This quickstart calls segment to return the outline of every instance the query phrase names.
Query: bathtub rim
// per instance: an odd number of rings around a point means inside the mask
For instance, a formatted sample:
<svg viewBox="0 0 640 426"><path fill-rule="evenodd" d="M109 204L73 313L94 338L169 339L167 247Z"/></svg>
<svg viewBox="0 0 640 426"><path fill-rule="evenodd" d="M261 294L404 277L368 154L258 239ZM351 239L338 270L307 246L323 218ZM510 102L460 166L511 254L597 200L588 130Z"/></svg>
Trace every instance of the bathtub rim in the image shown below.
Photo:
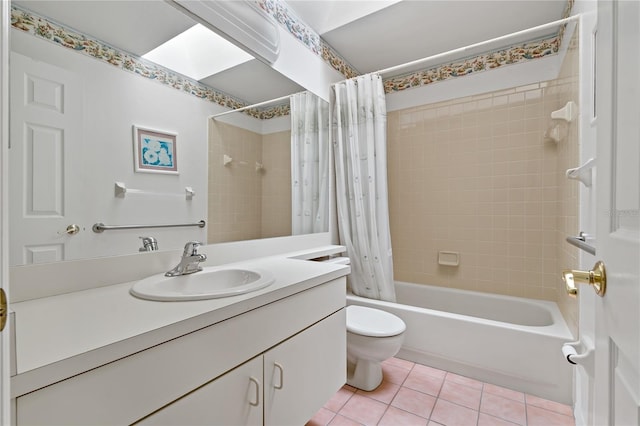
<svg viewBox="0 0 640 426"><path fill-rule="evenodd" d="M390 302L371 299L353 294L350 289L347 289L347 305L354 304L349 302L361 300L365 303L368 303L381 308L388 304L405 306L409 311L418 312L425 311L435 316L451 318L461 321L468 321L479 322L487 325L517 330L525 330L531 333L555 337L569 341L575 340L556 302L545 300L534 299L493 293L488 293L462 289L400 281L395 281L396 285L418 286L439 291L448 291L460 294L476 295L482 297L488 297L507 302L511 300L516 300L521 303L531 304L540 307L548 312L551 316L553 323L549 325L535 326L537 325L524 325L509 323L501 321L427 308L413 306L396 302Z"/></svg>

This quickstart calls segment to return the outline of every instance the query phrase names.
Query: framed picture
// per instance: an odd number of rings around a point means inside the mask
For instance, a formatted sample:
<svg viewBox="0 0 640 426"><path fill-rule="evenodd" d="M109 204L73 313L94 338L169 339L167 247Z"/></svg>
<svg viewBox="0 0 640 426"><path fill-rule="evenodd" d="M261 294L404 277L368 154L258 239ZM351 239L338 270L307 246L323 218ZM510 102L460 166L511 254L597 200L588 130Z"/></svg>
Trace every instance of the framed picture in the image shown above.
<svg viewBox="0 0 640 426"><path fill-rule="evenodd" d="M155 130L134 125L133 130L135 172L174 174L178 174L177 151L177 133Z"/></svg>

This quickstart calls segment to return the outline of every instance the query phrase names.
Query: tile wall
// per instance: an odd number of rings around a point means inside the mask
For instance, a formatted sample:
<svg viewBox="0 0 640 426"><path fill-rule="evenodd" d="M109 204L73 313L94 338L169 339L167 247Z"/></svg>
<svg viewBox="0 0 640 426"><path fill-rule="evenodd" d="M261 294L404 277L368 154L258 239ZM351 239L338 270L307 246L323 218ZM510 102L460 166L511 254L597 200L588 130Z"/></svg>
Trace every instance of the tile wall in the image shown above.
<svg viewBox="0 0 640 426"><path fill-rule="evenodd" d="M263 136L263 165L264 163L262 194L262 215L261 220L262 238L290 235L292 230L291 170L291 131L284 131Z"/></svg>
<svg viewBox="0 0 640 426"><path fill-rule="evenodd" d="M289 235L291 234L290 162L289 146L290 142L290 131L264 135L231 125L215 121L209 127L208 228L208 244ZM223 166L223 158L225 154L233 159L231 164ZM256 163L262 164L264 169L256 170Z"/></svg>
<svg viewBox="0 0 640 426"><path fill-rule="evenodd" d="M563 241L566 235L577 233L577 182L565 180L564 170L577 159L577 126L574 122L567 130L568 136L560 145L545 139L545 131L550 123L550 112L563 106L570 97L577 102L576 55L568 55L563 73L558 80L396 111L388 113L388 169L391 230L394 258L394 274L396 280L557 301L574 330L577 323L575 302L567 299L562 288L560 269L577 266L577 253ZM438 254L440 250L460 252L460 266L438 266Z"/></svg>
<svg viewBox="0 0 640 426"><path fill-rule="evenodd" d="M579 122L581 121L577 119L570 124L562 123L561 133L566 130L566 138L558 144L558 164L556 171L558 210L556 241L558 245L557 262L558 274L564 269L579 269L579 249L566 243L565 238L570 235L576 235L580 232L579 213L579 192L581 183L566 178L565 173L567 169L576 167L580 165ZM548 89L549 102L546 106L545 113L549 115L556 106L563 107L567 101L572 100L578 104L579 96L579 64L577 36L574 36L559 76ZM557 302L573 333L577 337L578 319L578 304L576 299L567 297L562 280L557 280L558 288L558 295Z"/></svg>

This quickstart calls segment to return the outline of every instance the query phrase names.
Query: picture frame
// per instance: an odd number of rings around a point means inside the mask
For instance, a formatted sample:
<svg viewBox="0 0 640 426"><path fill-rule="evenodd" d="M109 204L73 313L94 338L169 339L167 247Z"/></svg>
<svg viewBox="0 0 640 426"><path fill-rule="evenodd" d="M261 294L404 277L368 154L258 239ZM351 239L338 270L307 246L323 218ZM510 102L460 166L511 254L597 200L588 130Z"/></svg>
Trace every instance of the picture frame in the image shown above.
<svg viewBox="0 0 640 426"><path fill-rule="evenodd" d="M145 127L133 125L134 163L134 168L135 172L148 173L173 174L179 174L178 168L177 145L177 133Z"/></svg>

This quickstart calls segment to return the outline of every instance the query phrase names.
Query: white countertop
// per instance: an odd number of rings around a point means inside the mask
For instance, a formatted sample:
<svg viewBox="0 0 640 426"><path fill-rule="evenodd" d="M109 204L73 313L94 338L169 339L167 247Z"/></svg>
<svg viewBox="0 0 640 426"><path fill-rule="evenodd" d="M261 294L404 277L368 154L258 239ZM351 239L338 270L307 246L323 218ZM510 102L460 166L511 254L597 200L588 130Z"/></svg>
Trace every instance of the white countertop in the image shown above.
<svg viewBox="0 0 640 426"><path fill-rule="evenodd" d="M15 315L15 351L17 375L11 378L11 397L17 396L172 339L345 275L349 273L349 266L301 260L281 255L228 264L239 267L256 268L270 271L275 276L275 283L265 288L251 293L230 297L200 301L162 302L143 300L130 295L129 291L134 281L21 302L11 305Z"/></svg>

